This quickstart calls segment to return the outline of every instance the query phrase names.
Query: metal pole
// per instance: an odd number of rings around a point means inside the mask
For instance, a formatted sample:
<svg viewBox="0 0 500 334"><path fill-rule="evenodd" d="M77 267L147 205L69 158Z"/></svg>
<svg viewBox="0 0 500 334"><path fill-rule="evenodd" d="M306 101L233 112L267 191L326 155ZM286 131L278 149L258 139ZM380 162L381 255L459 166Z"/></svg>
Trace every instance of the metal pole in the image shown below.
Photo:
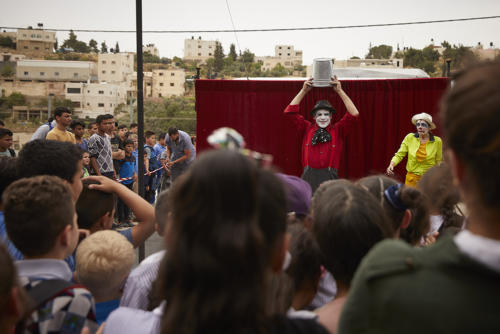
<svg viewBox="0 0 500 334"><path fill-rule="evenodd" d="M143 93L143 67L142 36L142 0L136 0L136 44L137 48L136 52L137 56L137 112L138 134L138 170L139 174L138 181L138 189L140 197L144 197L145 193L144 182L145 167L144 162L144 116ZM145 256L145 249L144 244L139 246L139 261L143 260Z"/></svg>
<svg viewBox="0 0 500 334"><path fill-rule="evenodd" d="M132 92L130 92L129 97L129 111L130 123L133 123L133 97Z"/></svg>
<svg viewBox="0 0 500 334"><path fill-rule="evenodd" d="M48 97L48 120L50 119L51 115L52 100L51 98L52 94L49 94Z"/></svg>

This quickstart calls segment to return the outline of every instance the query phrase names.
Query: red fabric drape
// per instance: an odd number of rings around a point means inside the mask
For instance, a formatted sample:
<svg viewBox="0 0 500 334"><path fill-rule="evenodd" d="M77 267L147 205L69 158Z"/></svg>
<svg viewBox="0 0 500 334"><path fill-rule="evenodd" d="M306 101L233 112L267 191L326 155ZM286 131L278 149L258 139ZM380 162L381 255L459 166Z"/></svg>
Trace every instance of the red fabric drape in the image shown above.
<svg viewBox="0 0 500 334"><path fill-rule="evenodd" d="M199 152L209 148L205 138L215 129L225 126L233 128L243 135L249 148L259 152L273 154L274 164L287 174L300 175L302 171L300 159L302 139L283 115L284 109L302 87L303 81L256 81L222 80L196 80L197 137L197 148ZM447 78L427 79L355 80L341 81L343 89L356 105L360 113L360 119L352 133L347 137L339 172L340 177L354 179L376 173L383 173L406 134L415 131L410 119L415 113L426 112L431 114L438 126L434 133L439 135L439 121L437 116L439 101L448 84ZM346 111L343 102L331 88L314 88L304 99L300 106L301 113L310 120L309 112L317 100L326 99L338 110L331 122L341 119ZM406 159L395 169L401 180L405 173Z"/></svg>

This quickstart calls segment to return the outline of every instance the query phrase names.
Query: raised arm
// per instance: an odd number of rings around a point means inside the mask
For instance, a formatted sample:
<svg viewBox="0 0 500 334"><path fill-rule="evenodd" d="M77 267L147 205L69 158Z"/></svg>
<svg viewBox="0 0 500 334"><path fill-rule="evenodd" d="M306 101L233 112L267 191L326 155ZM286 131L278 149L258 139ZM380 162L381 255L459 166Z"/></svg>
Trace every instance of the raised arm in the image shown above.
<svg viewBox="0 0 500 334"><path fill-rule="evenodd" d="M98 181L101 184L93 184L89 185L89 189L95 189L116 194L131 210L137 219L138 225L132 227L132 238L134 247L137 247L143 243L147 238L153 234L154 230L154 222L155 218L153 206L150 204L137 194L120 183L102 176L90 176L89 179Z"/></svg>
<svg viewBox="0 0 500 334"><path fill-rule="evenodd" d="M300 103L304 97L312 88L312 82L313 78L309 78L309 79L305 81L302 88L299 92L290 103L289 105L296 105L300 104Z"/></svg>
<svg viewBox="0 0 500 334"><path fill-rule="evenodd" d="M359 112L356 107L355 105L349 97L342 89L341 84L336 75L335 76L331 78L330 84L333 86L333 90L337 93L342 100L346 108L348 113L353 116L359 116Z"/></svg>

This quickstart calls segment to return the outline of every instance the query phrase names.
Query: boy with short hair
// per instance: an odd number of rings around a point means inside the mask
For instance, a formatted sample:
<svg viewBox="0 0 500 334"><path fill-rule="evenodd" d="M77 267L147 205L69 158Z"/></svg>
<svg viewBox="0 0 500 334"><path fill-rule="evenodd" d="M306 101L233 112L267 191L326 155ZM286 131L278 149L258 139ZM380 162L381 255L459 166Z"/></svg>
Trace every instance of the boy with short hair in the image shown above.
<svg viewBox="0 0 500 334"><path fill-rule="evenodd" d="M8 186L19 178L17 171L16 164L16 158L0 157L0 243L4 245L8 251L13 260L20 260L24 258L22 254L9 239L7 233L4 220L3 207L1 199L3 193Z"/></svg>
<svg viewBox="0 0 500 334"><path fill-rule="evenodd" d="M107 134L114 125L114 119L112 115L107 114L103 115L99 115L96 120L98 131L88 139L88 146L91 157L91 165L97 175L103 175L109 178L115 178L115 173L113 165L113 152L112 152L110 139Z"/></svg>
<svg viewBox="0 0 500 334"><path fill-rule="evenodd" d="M90 122L87 127L88 133L89 134L89 138L94 134L98 132L97 125L97 123L95 122Z"/></svg>
<svg viewBox="0 0 500 334"><path fill-rule="evenodd" d="M131 243L136 247L142 244L154 231L154 208L142 198L131 190L118 182L104 177L94 176L90 176L83 181L84 187L82 192L76 204L76 209L78 216L78 227L84 229L88 229L91 234L101 230L108 230L112 228L116 200L116 196L120 198L133 212L138 222L139 223L131 228L118 231L121 234Z"/></svg>
<svg viewBox="0 0 500 334"><path fill-rule="evenodd" d="M72 120L70 124L70 127L75 137L76 144L84 151L88 151L88 147L87 140L82 138L85 132L85 125L83 121L79 120Z"/></svg>
<svg viewBox="0 0 500 334"><path fill-rule="evenodd" d="M58 107L55 109L54 116L57 124L56 127L49 131L45 139L50 140L54 140L73 143L76 144L75 135L65 129L70 125L72 119L71 118L71 112L68 108L64 107Z"/></svg>
<svg viewBox="0 0 500 334"><path fill-rule="evenodd" d="M3 200L6 226L9 237L17 248L24 254L25 260L17 261L16 265L21 282L35 302L35 310L28 319L27 330L33 333L64 332L72 332L79 333L84 327L88 327L91 331L96 329L94 301L91 294L84 286L72 284L72 272L67 263L62 261L72 254L78 242L79 235L74 204L72 198L72 191L64 181L54 176L37 176L18 180L11 184L3 194Z"/></svg>
<svg viewBox="0 0 500 334"><path fill-rule="evenodd" d="M154 146L156 142L156 134L152 131L146 131L145 136L145 140L144 151L147 156L145 159L145 169L147 173L147 176L145 176L145 199L150 203L154 203L155 199L155 192L159 185L159 180L158 173L151 174L151 172L155 170L160 167L159 157L154 149Z"/></svg>
<svg viewBox="0 0 500 334"><path fill-rule="evenodd" d="M0 157L3 156L10 157L14 157L16 156L15 151L11 148L13 141L13 133L8 129L4 128L0 128Z"/></svg>
<svg viewBox="0 0 500 334"><path fill-rule="evenodd" d="M133 184L137 179L137 175L135 171L135 166L136 162L134 157L132 153L134 149L134 142L129 139L124 140L125 158L119 161L119 175L121 180L120 182L129 189L133 190ZM131 227L133 226L129 220L130 210L122 200L118 199L117 205L117 209L118 223L120 227Z"/></svg>
<svg viewBox="0 0 500 334"><path fill-rule="evenodd" d="M98 324L101 325L112 311L119 307L121 297L125 283L133 265L135 256L133 246L128 242L126 238L115 231L99 231L85 238L78 247L76 254L77 265L76 270L76 274L78 281L85 285L92 293L96 303L96 316Z"/></svg>

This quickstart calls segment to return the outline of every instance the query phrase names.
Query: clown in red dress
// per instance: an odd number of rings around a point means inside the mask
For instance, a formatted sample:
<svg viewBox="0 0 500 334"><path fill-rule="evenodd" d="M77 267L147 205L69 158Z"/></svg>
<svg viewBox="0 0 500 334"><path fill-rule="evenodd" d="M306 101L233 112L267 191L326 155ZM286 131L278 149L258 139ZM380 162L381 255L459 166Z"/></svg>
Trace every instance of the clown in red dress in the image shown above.
<svg viewBox="0 0 500 334"><path fill-rule="evenodd" d="M343 148L344 139L352 129L359 117L359 113L356 107L346 93L342 90L340 82L335 75L330 83L345 105L347 112L340 121L331 124L332 114L337 111L325 100L318 101L310 113L313 117L315 121L314 123L307 121L299 112L299 104L304 97L312 88L312 79L305 81L303 87L287 107L284 112L286 117L292 118L294 126L303 137L302 148L302 163L304 170L301 177L311 185L313 193L321 183L325 181L338 178L338 169Z"/></svg>

